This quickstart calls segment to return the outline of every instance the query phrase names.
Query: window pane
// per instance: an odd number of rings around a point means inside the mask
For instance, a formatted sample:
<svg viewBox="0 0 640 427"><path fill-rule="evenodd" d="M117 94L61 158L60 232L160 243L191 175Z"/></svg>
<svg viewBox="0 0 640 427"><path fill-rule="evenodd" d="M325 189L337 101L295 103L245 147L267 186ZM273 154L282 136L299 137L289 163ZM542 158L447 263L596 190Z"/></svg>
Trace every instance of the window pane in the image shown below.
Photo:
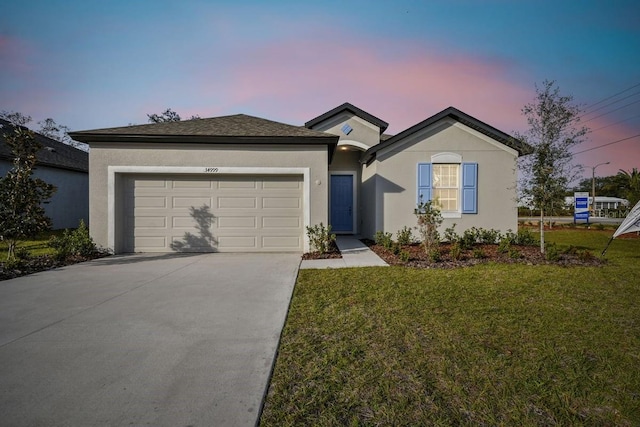
<svg viewBox="0 0 640 427"><path fill-rule="evenodd" d="M443 211L458 211L459 187L459 169L460 165L456 164L433 164L433 197L437 202Z"/></svg>

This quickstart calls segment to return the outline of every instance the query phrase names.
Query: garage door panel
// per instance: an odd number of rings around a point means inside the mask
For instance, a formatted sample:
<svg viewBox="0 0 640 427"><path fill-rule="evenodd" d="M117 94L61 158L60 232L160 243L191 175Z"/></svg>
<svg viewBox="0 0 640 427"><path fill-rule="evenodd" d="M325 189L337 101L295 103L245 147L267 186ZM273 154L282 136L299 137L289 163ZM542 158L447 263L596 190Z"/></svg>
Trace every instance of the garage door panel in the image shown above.
<svg viewBox="0 0 640 427"><path fill-rule="evenodd" d="M281 217L275 217L263 216L262 219L262 227L265 228L301 228L300 218L299 216Z"/></svg>
<svg viewBox="0 0 640 427"><path fill-rule="evenodd" d="M258 189L258 183L252 180L246 181L239 181L221 180L217 182L218 189L223 190L232 189L230 190L245 189Z"/></svg>
<svg viewBox="0 0 640 427"><path fill-rule="evenodd" d="M133 204L133 217L124 223L131 229L130 234L135 251L154 252L170 252L174 251L197 252L225 251L229 252L258 251L302 251L303 241L302 199L303 187L300 176L190 176L179 175L153 176L132 175L128 178L132 181L133 194L126 195Z"/></svg>
<svg viewBox="0 0 640 427"><path fill-rule="evenodd" d="M301 243L299 236L262 236L262 244L263 248L273 249L290 250L295 249L299 247Z"/></svg>
<svg viewBox="0 0 640 427"><path fill-rule="evenodd" d="M253 236L239 236L220 236L218 239L218 246L220 250L236 248L250 249L257 249L257 238Z"/></svg>
<svg viewBox="0 0 640 427"><path fill-rule="evenodd" d="M163 208L167 207L167 202L166 197L153 197L135 196L135 206L136 208L140 207L145 208Z"/></svg>
<svg viewBox="0 0 640 427"><path fill-rule="evenodd" d="M298 197L262 197L262 207L269 209L299 209L301 206L301 199Z"/></svg>
<svg viewBox="0 0 640 427"><path fill-rule="evenodd" d="M143 179L136 181L134 189L135 188L166 188L167 183L165 180L161 179L160 180L156 179Z"/></svg>
<svg viewBox="0 0 640 427"><path fill-rule="evenodd" d="M172 216L172 227L175 229L195 228L195 224L196 224L195 220L191 216L185 215L183 216Z"/></svg>
<svg viewBox="0 0 640 427"><path fill-rule="evenodd" d="M191 189L211 189L215 183L210 180L196 180L190 179L188 180L176 180L172 181L172 187L178 189L184 188Z"/></svg>
<svg viewBox="0 0 640 427"><path fill-rule="evenodd" d="M248 228L255 229L257 226L256 216L239 216L235 217L231 216L225 216L216 218L217 226L218 229L239 228Z"/></svg>
<svg viewBox="0 0 640 427"><path fill-rule="evenodd" d="M263 188L268 190L287 189L301 189L301 183L299 180L282 177L283 178L278 178L271 180L263 182Z"/></svg>
<svg viewBox="0 0 640 427"><path fill-rule="evenodd" d="M134 240L136 248L140 248L138 250L146 249L149 250L160 249L164 249L167 245L166 238L162 237L136 236Z"/></svg>
<svg viewBox="0 0 640 427"><path fill-rule="evenodd" d="M218 197L218 202L217 204L218 208L223 209L252 208L256 208L257 204L257 197Z"/></svg>
<svg viewBox="0 0 640 427"><path fill-rule="evenodd" d="M135 216L135 227L140 228L166 228L167 220L166 216Z"/></svg>
<svg viewBox="0 0 640 427"><path fill-rule="evenodd" d="M172 199L173 202L172 205L175 208L200 208L203 206L211 206L211 197L178 197L174 196Z"/></svg>

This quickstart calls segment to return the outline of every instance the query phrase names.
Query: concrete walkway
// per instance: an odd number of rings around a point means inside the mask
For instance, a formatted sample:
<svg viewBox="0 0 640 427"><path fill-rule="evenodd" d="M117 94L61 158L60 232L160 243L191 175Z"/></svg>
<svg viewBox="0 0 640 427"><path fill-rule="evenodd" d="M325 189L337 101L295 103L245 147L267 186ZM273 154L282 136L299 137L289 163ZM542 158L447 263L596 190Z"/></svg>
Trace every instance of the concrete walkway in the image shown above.
<svg viewBox="0 0 640 427"><path fill-rule="evenodd" d="M379 257L355 236L348 236L337 236L336 243L342 255L342 259L302 260L300 267L302 269L314 269L337 268L357 267L380 266L389 266L386 262Z"/></svg>

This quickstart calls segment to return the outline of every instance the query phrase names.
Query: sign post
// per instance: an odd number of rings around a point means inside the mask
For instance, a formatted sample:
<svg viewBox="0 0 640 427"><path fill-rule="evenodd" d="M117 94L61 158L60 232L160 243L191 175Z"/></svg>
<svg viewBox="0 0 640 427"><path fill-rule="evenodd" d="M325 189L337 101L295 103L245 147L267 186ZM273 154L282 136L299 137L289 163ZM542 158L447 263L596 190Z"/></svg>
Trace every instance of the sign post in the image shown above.
<svg viewBox="0 0 640 427"><path fill-rule="evenodd" d="M589 225L589 192L575 192L574 195L574 225L577 220L586 220Z"/></svg>

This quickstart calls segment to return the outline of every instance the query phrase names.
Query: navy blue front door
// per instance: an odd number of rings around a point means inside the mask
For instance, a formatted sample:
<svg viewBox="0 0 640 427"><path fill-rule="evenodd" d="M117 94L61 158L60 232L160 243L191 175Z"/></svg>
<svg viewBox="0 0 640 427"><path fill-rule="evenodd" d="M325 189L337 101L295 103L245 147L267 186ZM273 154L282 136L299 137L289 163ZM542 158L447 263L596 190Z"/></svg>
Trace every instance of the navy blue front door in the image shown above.
<svg viewBox="0 0 640 427"><path fill-rule="evenodd" d="M353 232L353 175L331 175L331 203L330 222L332 227L332 231L337 232Z"/></svg>

